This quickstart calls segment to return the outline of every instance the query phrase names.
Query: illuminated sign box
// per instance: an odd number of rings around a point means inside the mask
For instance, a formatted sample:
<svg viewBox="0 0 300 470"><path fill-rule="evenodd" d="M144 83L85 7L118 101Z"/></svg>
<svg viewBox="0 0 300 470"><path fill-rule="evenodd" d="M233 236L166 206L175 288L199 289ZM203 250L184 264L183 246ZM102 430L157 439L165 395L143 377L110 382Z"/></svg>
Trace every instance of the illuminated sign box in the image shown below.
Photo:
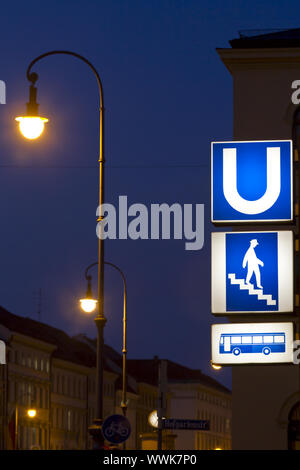
<svg viewBox="0 0 300 470"><path fill-rule="evenodd" d="M212 253L211 286L212 310L212 314L260 313L293 312L293 231L260 231L258 232L222 232L212 233L211 247Z"/></svg>
<svg viewBox="0 0 300 470"><path fill-rule="evenodd" d="M212 363L223 365L250 364L293 363L293 323L288 322L284 323L271 323L246 323L216 324L212 325L211 333L212 355Z"/></svg>
<svg viewBox="0 0 300 470"><path fill-rule="evenodd" d="M288 140L272 141L212 142L211 147L211 171L212 185L211 218L213 223L287 222L293 220L293 186L292 182L293 174L292 141Z"/></svg>

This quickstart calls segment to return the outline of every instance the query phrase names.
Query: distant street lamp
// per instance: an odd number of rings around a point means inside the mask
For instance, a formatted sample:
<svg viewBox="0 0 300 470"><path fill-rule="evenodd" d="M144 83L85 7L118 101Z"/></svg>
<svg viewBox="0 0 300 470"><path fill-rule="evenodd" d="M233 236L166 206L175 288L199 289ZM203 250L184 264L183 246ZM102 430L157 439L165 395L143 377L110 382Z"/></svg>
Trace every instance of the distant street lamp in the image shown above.
<svg viewBox="0 0 300 470"><path fill-rule="evenodd" d="M108 262L103 263L112 267L117 270L120 274L122 278L123 282L123 345L122 354L123 358L122 375L122 398L121 405L122 411L124 416L126 416L127 408L127 377L126 360L127 350L126 346L127 316L127 288L126 279L124 274L119 267L112 263ZM95 310L98 301L93 298L91 284L92 277L89 273L90 269L98 264L98 262L94 262L86 268L85 273L85 277L88 283L86 296L84 299L80 299L80 304L83 311L90 313Z"/></svg>
<svg viewBox="0 0 300 470"><path fill-rule="evenodd" d="M158 428L158 419L157 410L153 410L149 415L148 418L148 422L152 427L157 428Z"/></svg>
<svg viewBox="0 0 300 470"><path fill-rule="evenodd" d="M36 417L36 410L34 409L28 409L27 412L28 417L32 418Z"/></svg>
<svg viewBox="0 0 300 470"><path fill-rule="evenodd" d="M222 369L222 366L215 364L211 361L211 366L214 370L218 370Z"/></svg>
<svg viewBox="0 0 300 470"><path fill-rule="evenodd" d="M19 399L24 397L26 395L29 397L30 405L29 404L30 408L27 411L27 416L32 419L36 417L36 409L31 408L31 395L30 392L24 392L18 396L15 407L15 450L18 450L18 431L19 411L19 407L18 403Z"/></svg>
<svg viewBox="0 0 300 470"><path fill-rule="evenodd" d="M100 127L99 150L99 208L104 202L104 102L102 82L98 73L94 66L84 57L76 53L69 51L59 50L45 53L39 56L32 61L27 68L27 78L30 83L29 98L27 105L27 112L25 116L20 116L15 119L19 122L19 127L20 131L24 137L31 140L36 139L42 134L47 118L39 116L37 99L37 89L34 85L38 79L38 74L31 72L32 66L42 59L52 55L61 54L72 56L79 59L89 66L96 78L98 86L99 94ZM98 312L95 318L95 322L97 327L97 353L96 376L96 415L92 426L90 426L89 431L93 439L93 445L94 449L102 449L104 444L104 439L101 432L101 428L103 420L103 374L104 360L103 356L104 338L104 328L107 320L104 315L104 240L99 236L98 251ZM100 214L96 222L101 223L103 216Z"/></svg>

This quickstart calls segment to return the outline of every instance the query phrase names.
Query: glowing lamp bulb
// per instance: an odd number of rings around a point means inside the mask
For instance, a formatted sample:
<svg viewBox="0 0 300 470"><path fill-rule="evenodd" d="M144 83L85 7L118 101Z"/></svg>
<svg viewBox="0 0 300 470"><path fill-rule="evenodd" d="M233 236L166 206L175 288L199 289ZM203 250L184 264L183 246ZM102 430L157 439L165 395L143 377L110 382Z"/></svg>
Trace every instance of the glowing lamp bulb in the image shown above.
<svg viewBox="0 0 300 470"><path fill-rule="evenodd" d="M98 301L93 299L87 298L83 299L80 299L81 308L84 312L89 313L93 312L96 308L97 302Z"/></svg>
<svg viewBox="0 0 300 470"><path fill-rule="evenodd" d="M19 129L22 135L26 138L32 140L37 139L43 132L45 123L49 121L47 120L49 119L37 116L26 116L22 117L17 117L16 119L19 123Z"/></svg>
<svg viewBox="0 0 300 470"><path fill-rule="evenodd" d="M212 368L216 370L220 370L222 367L220 365L212 364Z"/></svg>
<svg viewBox="0 0 300 470"><path fill-rule="evenodd" d="M34 409L29 409L27 412L28 417L33 418L36 416L36 410Z"/></svg>
<svg viewBox="0 0 300 470"><path fill-rule="evenodd" d="M158 421L157 410L154 410L149 414L148 419L148 423L155 428L158 428Z"/></svg>

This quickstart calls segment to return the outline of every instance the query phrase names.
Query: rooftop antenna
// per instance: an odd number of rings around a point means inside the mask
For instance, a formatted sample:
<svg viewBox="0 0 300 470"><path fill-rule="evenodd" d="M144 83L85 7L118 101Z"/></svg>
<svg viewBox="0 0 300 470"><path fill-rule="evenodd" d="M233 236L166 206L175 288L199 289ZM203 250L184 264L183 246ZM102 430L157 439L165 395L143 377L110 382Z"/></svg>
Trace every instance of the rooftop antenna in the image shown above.
<svg viewBox="0 0 300 470"><path fill-rule="evenodd" d="M38 290L34 292L34 293L36 297L37 303L37 317L38 321L41 321L42 305L42 288L39 288Z"/></svg>

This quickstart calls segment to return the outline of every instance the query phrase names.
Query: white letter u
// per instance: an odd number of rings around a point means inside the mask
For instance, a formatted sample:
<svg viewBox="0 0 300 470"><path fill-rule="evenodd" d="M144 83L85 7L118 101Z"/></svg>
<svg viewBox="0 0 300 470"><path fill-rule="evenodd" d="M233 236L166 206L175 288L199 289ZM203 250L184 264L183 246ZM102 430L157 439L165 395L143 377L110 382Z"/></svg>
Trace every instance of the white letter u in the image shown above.
<svg viewBox="0 0 300 470"><path fill-rule="evenodd" d="M278 198L281 190L280 161L280 147L267 147L267 187L265 192L262 197L254 201L250 201L243 198L239 195L237 188L237 167L236 148L227 148L223 149L223 187L224 195L228 203L236 210L245 214L258 214L263 212L272 207Z"/></svg>

